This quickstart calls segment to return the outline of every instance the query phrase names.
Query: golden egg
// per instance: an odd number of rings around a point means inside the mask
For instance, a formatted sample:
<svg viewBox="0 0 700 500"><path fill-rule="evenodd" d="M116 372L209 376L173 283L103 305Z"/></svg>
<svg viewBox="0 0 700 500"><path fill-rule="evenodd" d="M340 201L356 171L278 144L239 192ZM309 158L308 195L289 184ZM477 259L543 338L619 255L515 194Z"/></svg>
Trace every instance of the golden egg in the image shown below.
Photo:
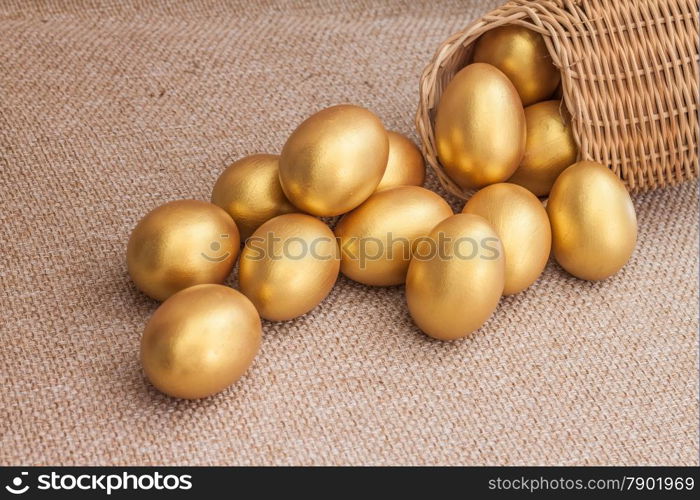
<svg viewBox="0 0 700 500"><path fill-rule="evenodd" d="M137 287L152 298L163 301L174 293L190 286L207 283L222 283L230 274L240 248L239 232L233 219L221 208L210 203L196 200L179 200L157 207L140 220L132 232L128 243L127 254L128 271Z"/></svg>
<svg viewBox="0 0 700 500"><path fill-rule="evenodd" d="M282 150L279 165L282 188L290 201L301 210L319 216L336 216L353 209L369 197L375 190L385 172L389 151L389 139L381 121L371 112L361 107L350 105L338 105L323 110L306 119L289 137Z"/></svg>
<svg viewBox="0 0 700 500"><path fill-rule="evenodd" d="M445 200L435 193L419 186L400 186L376 192L361 205L343 217L336 226L335 232L341 248L341 272L351 279L368 285L381 286L397 285L404 282L414 245L417 239L428 235L431 229L440 222L454 213Z"/></svg>
<svg viewBox="0 0 700 500"><path fill-rule="evenodd" d="M502 247L496 232L484 218L471 214L457 214L446 219L433 228L428 237L419 242L408 270L405 291L410 314L419 328L431 337L442 340L454 340L468 335L480 327L491 315L496 308L504 288L505 269Z"/></svg>
<svg viewBox="0 0 700 500"><path fill-rule="evenodd" d="M241 291L251 300L263 318L276 321L287 320L300 316L314 308L329 294L338 276L339 268L339 252L334 233L321 221L306 214L286 214L274 218L261 225L247 241L242 253L239 269L239 283Z"/></svg>
<svg viewBox="0 0 700 500"><path fill-rule="evenodd" d="M278 164L279 156L267 154L257 154L240 159L233 163L221 174L213 188L211 202L224 209L234 220L240 232L242 241L246 239L263 223L276 216L297 211L283 193L279 180L279 169Z"/></svg>
<svg viewBox="0 0 700 500"><path fill-rule="evenodd" d="M554 65L543 38L540 34L521 26L513 25L506 25L488 31L479 38L474 46L473 61L491 64L501 70L513 83L521 99L524 106L549 98L556 90L561 78L560 72Z"/></svg>
<svg viewBox="0 0 700 500"><path fill-rule="evenodd" d="M396 132L388 131L389 145L389 153L388 160L385 172L376 190L380 190L398 186L411 185L418 186L422 186L425 178L425 165L423 157L417 146L408 138Z"/></svg>
<svg viewBox="0 0 700 500"><path fill-rule="evenodd" d="M525 113L527 128L527 136L525 152L520 165L508 182L523 186L538 196L545 196L549 193L554 182L561 172L576 161L578 150L571 127L569 114L560 101L552 100L538 103L525 108Z"/></svg>
<svg viewBox="0 0 700 500"><path fill-rule="evenodd" d="M449 83L439 102L435 123L436 146L439 159L449 177L464 189L473 189L504 181L512 175L520 162L524 151L526 136L524 111L514 87L502 72L489 64L477 63L468 66L459 71Z"/></svg>
<svg viewBox="0 0 700 500"><path fill-rule="evenodd" d="M261 341L261 323L255 307L242 293L222 285L206 284L187 288L173 295L158 307L146 326L141 343L141 359L146 376L156 388L170 396L191 399L202 398L219 392L238 380L251 364L258 351Z"/></svg>
<svg viewBox="0 0 700 500"><path fill-rule="evenodd" d="M602 280L614 274L626 264L634 250L637 238L637 222L633 203L624 185L612 171L600 164L589 161L581 161L567 168L557 179L552 188L546 208L551 222L553 254L560 265L574 276L587 280Z"/></svg>
<svg viewBox="0 0 700 500"><path fill-rule="evenodd" d="M502 243L505 259L505 282L503 295L511 295L524 290L537 280L547 263L551 247L551 230L547 213L539 199L526 189L518 185L507 183L497 183L482 189L473 195L464 207L463 212L478 215L487 220L495 230Z"/></svg>

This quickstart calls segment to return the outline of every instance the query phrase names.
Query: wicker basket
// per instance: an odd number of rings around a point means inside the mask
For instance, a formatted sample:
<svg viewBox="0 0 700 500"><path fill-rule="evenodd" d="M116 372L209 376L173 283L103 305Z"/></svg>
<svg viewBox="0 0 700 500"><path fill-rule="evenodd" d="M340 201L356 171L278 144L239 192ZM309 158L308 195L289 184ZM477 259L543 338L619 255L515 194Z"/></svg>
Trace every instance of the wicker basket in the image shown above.
<svg viewBox="0 0 700 500"><path fill-rule="evenodd" d="M486 31L505 24L523 25L542 34L555 65L561 69L563 100L572 117L572 126L579 149L579 158L597 161L610 167L632 192L645 190L698 178L698 4L695 0L514 0L482 17L445 41L423 73L420 84L420 101L416 121L425 157L449 192L463 198L467 194L447 176L437 159L433 127L436 108L444 89L456 72L470 62L473 43Z"/></svg>

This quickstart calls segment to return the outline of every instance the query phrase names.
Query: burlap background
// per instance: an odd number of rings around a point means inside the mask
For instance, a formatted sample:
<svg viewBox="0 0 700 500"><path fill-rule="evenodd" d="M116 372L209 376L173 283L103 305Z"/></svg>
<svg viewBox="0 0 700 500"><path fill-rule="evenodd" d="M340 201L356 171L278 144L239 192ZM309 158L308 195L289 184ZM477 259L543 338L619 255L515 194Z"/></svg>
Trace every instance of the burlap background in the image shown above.
<svg viewBox="0 0 700 500"><path fill-rule="evenodd" d="M635 197L640 227L639 245L629 265L613 279L595 284L573 279L552 263L532 290L504 300L491 321L470 339L449 344L429 340L410 323L401 288L368 288L341 278L330 297L310 314L295 321L265 325L264 346L252 370L232 389L200 402L171 400L144 382L137 355L140 333L156 304L136 291L126 275L124 259L126 239L137 219L159 203L183 197L206 198L226 159L260 151L277 152L296 123L320 107L348 101L375 109L388 127L412 135L419 74L439 42L499 1L262 2L253 7L247 1L145 2L58 1L36 2L0 1L0 256L0 464L698 464L698 278L697 182Z"/></svg>

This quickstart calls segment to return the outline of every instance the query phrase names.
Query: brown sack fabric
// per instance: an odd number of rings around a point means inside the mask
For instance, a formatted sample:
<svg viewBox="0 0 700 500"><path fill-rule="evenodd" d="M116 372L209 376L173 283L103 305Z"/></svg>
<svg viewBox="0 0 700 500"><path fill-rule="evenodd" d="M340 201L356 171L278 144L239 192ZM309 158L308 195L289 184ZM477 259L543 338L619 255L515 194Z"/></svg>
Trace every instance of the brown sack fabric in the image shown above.
<svg viewBox="0 0 700 500"><path fill-rule="evenodd" d="M469 339L451 343L434 342L418 331L407 313L402 287L369 288L341 277L328 299L304 317L286 323L265 323L262 351L240 383L212 398L192 402L167 398L145 382L138 358L140 334L157 304L135 290L126 273L125 252L128 235L138 219L160 203L181 198L208 199L213 183L229 159L257 152L278 153L287 136L302 119L325 106L348 101L375 110L387 127L413 137L420 74L442 40L498 5L499 1L260 1L133 2L0 0L0 464L200 464L645 464L698 465L698 181L634 196L640 231L638 246L629 264L613 278L599 283L580 282L551 262L538 282L526 292L503 299L492 319ZM426 185L446 196L432 171ZM462 203L450 196L456 210Z"/></svg>

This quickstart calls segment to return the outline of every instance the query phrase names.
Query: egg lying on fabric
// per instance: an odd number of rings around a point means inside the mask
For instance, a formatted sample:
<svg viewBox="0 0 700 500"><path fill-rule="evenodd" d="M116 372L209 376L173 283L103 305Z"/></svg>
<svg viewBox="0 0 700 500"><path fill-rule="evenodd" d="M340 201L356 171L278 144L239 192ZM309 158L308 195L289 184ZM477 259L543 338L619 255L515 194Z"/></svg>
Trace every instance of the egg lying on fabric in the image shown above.
<svg viewBox="0 0 700 500"><path fill-rule="evenodd" d="M493 66L481 63L467 65L455 75L446 88L439 102L435 123L435 138L438 157L449 177L464 189L476 189L493 183L505 181L512 175L522 159L525 146L526 134L524 110L515 88L505 75Z"/></svg>
<svg viewBox="0 0 700 500"><path fill-rule="evenodd" d="M238 160L227 167L217 180L212 191L211 202L224 209L234 220L240 232L241 239L245 240L263 223L276 216L297 211L285 196L280 184L278 162L280 156L268 154L256 154Z"/></svg>
<svg viewBox="0 0 700 500"><path fill-rule="evenodd" d="M302 211L319 216L336 216L355 208L373 193L383 177L387 164L389 152L389 141L387 133L379 119L371 112L361 107L350 105L338 105L323 110L306 119L291 135L286 142L280 156L280 181L287 198Z"/></svg>
<svg viewBox="0 0 700 500"><path fill-rule="evenodd" d="M435 193L419 186L400 186L377 192L361 205L343 217L336 226L335 231L341 250L341 272L349 278L364 284L378 286L398 285L405 281L406 274L416 240L427 235L436 224L453 214L452 210L445 200Z"/></svg>
<svg viewBox="0 0 700 500"><path fill-rule="evenodd" d="M636 245L637 235L637 222L633 203L623 183L611 170L600 164L589 161L581 161L569 167L558 177L551 190L546 209L551 223L553 253L558 263L571 274L584 280L602 280L616 273L627 263Z"/></svg>
<svg viewBox="0 0 700 500"><path fill-rule="evenodd" d="M240 244L239 232L233 219L221 208L210 203L194 200L180 200L168 203L154 209L141 219L130 235L127 250L128 272L138 288L154 299L164 300L174 293L193 285L208 283L222 283L229 275L239 252Z"/></svg>
<svg viewBox="0 0 700 500"><path fill-rule="evenodd" d="M504 288L505 271L503 251L497 233L484 218L471 214L457 214L446 219L433 228L428 237L419 243L408 270L406 284L406 297L410 314L418 327L431 337L442 340L452 340L467 336L481 326L491 315L496 308Z"/></svg>
<svg viewBox="0 0 700 500"><path fill-rule="evenodd" d="M551 231L547 213L539 199L529 191L518 185L507 183L497 183L482 189L473 195L464 206L463 212L478 215L487 220L495 230L501 241L505 257L505 280L503 294L508 295L517 293L525 289L535 282L545 268L551 250Z"/></svg>
<svg viewBox="0 0 700 500"><path fill-rule="evenodd" d="M418 186L422 186L425 178L425 163L422 154L416 145L409 139L403 135L392 131L388 131L389 145L389 153L387 165L383 176L376 190L380 190L398 186L411 185Z"/></svg>
<svg viewBox="0 0 700 500"><path fill-rule="evenodd" d="M156 388L170 396L189 399L202 398L219 392L238 380L251 364L259 349L262 334L260 319L254 306L243 294L226 286L209 284L191 287L172 295L155 312L146 326L141 343L141 359L146 376Z"/></svg>
<svg viewBox="0 0 700 500"><path fill-rule="evenodd" d="M276 321L287 320L303 315L320 303L330 292L338 276L340 263L338 246L333 232L320 219L304 214L286 214L274 218L261 225L248 240L242 252L238 274L240 290L251 300L263 318Z"/></svg>
<svg viewBox="0 0 700 500"><path fill-rule="evenodd" d="M525 151L523 158L518 168L508 182L523 186L538 196L545 196L549 193L554 182L561 172L576 161L578 150L572 131L569 114L560 101L556 100L551 100L534 104L525 108L527 135Z"/></svg>
<svg viewBox="0 0 700 500"><path fill-rule="evenodd" d="M491 64L501 70L513 83L521 99L524 106L549 98L556 90L561 78L560 72L554 65L543 38L540 34L521 26L513 25L506 25L488 31L479 38L474 46L473 61Z"/></svg>

